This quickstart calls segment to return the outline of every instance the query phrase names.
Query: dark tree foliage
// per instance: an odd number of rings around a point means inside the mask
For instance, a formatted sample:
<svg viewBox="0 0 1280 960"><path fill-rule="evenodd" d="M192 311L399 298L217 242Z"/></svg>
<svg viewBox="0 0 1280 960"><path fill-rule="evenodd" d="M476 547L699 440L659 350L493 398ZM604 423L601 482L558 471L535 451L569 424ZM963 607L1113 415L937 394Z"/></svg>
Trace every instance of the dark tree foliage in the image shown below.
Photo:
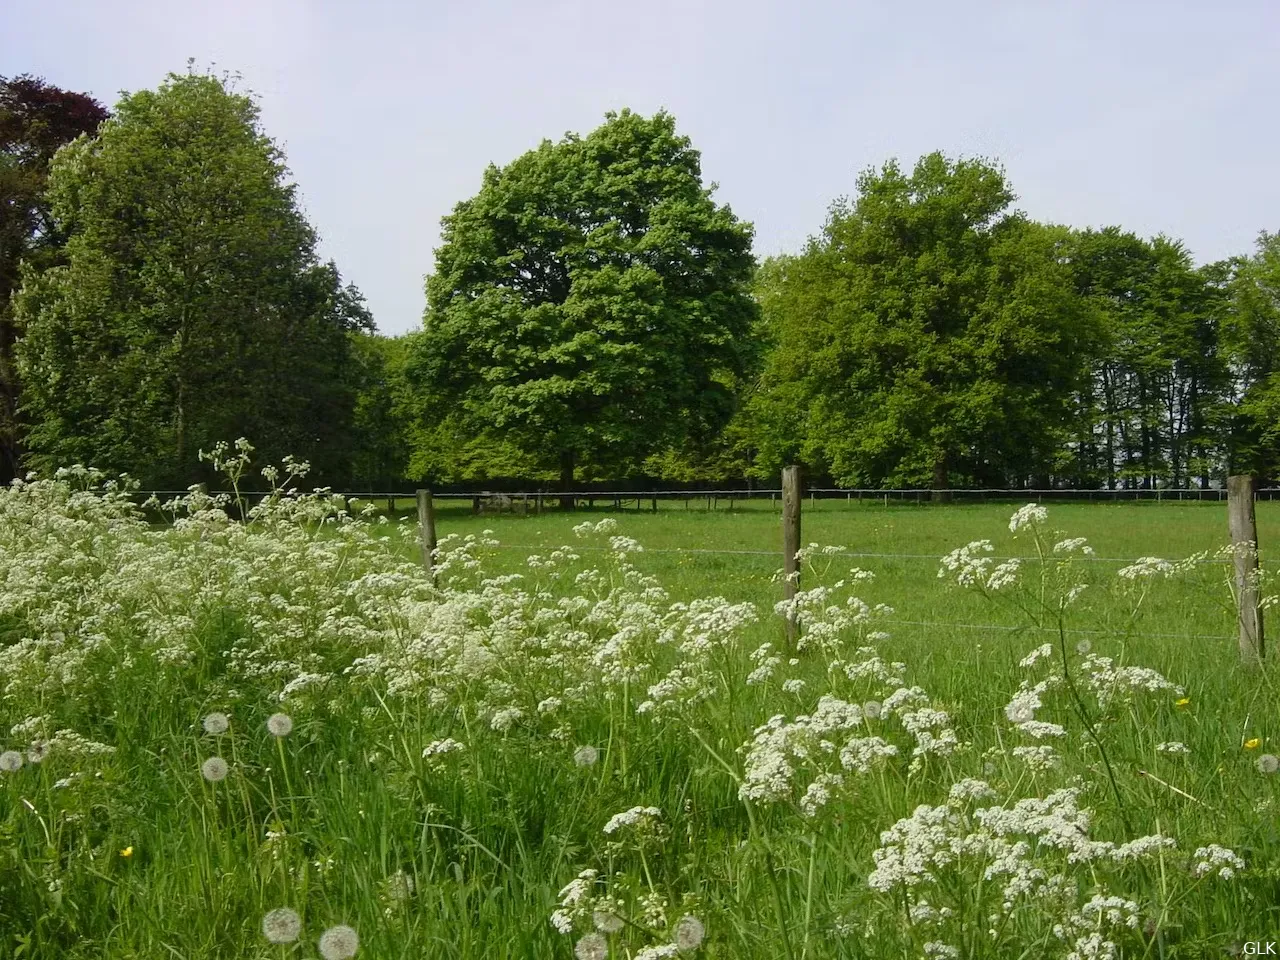
<svg viewBox="0 0 1280 960"><path fill-rule="evenodd" d="M66 91L29 75L0 79L0 484L6 483L19 473L21 450L21 433L18 418L19 388L13 350L18 335L10 301L19 284L19 266L24 260L34 269L44 269L56 262L63 239L55 228L45 194L49 164L59 148L82 134L92 134L109 115L104 107L87 94Z"/></svg>

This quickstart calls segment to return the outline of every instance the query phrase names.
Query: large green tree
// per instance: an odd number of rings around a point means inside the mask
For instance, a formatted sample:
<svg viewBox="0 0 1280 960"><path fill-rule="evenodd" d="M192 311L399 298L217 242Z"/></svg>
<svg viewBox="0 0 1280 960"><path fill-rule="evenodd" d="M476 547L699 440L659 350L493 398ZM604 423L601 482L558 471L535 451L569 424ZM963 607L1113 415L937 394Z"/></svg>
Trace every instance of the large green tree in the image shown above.
<svg viewBox="0 0 1280 960"><path fill-rule="evenodd" d="M75 460L129 472L151 485L185 485L202 475L197 452L221 440L247 435L268 460L291 454L311 459L320 476L341 483L349 474L354 392L348 333L372 324L356 289L342 284L334 265L317 262L315 235L299 211L281 153L260 128L256 103L216 77L196 74L172 75L159 89L125 96L95 138L82 138L59 151L52 165L48 191L55 223L68 237L65 264L40 273L28 270L14 305L25 332L18 346L32 465L42 470Z"/></svg>
<svg viewBox="0 0 1280 960"><path fill-rule="evenodd" d="M1024 481L1055 469L1092 336L1063 262L1070 232L1031 223L1011 209L1013 195L1001 170L981 160L951 161L937 152L922 158L909 175L892 162L859 177L857 198L834 205L823 231L802 254L777 263L764 295L774 349L765 370L767 391L757 402L762 447L783 459L800 457L844 482L863 484L925 484L945 490L956 476L973 483Z"/></svg>
<svg viewBox="0 0 1280 960"><path fill-rule="evenodd" d="M699 155L666 112L648 118L623 110L589 135L544 143L506 166L487 169L480 192L446 217L434 274L428 279L426 324L409 369L420 392L446 413L424 434L432 449L415 460L428 473L465 477L558 474L564 490L581 474L614 475L636 469L643 458L672 446L703 442L722 427L734 410L734 379L743 372L756 306L750 295L752 229L715 201L702 181Z"/></svg>
<svg viewBox="0 0 1280 960"><path fill-rule="evenodd" d="M1264 232L1259 235L1253 256L1237 258L1227 269L1230 306L1223 319L1222 348L1230 362L1233 375L1230 442L1228 472L1252 472L1270 479L1280 476L1280 233Z"/></svg>
<svg viewBox="0 0 1280 960"><path fill-rule="evenodd" d="M22 438L17 414L19 389L14 353L18 332L12 315L11 298L20 283L19 265L25 261L31 269L42 270L57 262L64 239L55 227L45 195L49 165L57 149L81 135L93 133L109 113L90 95L66 91L29 75L0 79L0 485L18 475Z"/></svg>

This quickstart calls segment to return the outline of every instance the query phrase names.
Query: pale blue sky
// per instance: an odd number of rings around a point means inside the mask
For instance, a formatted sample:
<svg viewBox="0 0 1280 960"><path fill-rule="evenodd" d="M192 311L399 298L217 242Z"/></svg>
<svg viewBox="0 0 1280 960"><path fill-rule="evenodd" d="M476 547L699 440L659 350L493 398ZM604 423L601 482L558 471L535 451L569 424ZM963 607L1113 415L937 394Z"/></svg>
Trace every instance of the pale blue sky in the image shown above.
<svg viewBox="0 0 1280 960"><path fill-rule="evenodd" d="M758 255L796 250L819 227L833 198L853 192L857 172L896 156L907 166L928 150L993 157L1004 163L1023 210L1038 219L1080 226L1118 224L1147 236L1161 232L1183 239L1200 262L1250 250L1259 230L1280 230L1280 123L1280 4L1273 2L1050 2L768 3L757 0L611 2L331 2L296 0L81 2L6 3L0 35L0 75L28 72L113 105L119 92L155 86L190 58L244 75L243 85L260 93L265 130L283 146L323 250L365 294L381 330L398 333L419 326L441 216L477 189L486 163L508 161L545 138L595 128L609 109L670 110L702 153L704 177L721 185L716 198L756 225Z"/></svg>

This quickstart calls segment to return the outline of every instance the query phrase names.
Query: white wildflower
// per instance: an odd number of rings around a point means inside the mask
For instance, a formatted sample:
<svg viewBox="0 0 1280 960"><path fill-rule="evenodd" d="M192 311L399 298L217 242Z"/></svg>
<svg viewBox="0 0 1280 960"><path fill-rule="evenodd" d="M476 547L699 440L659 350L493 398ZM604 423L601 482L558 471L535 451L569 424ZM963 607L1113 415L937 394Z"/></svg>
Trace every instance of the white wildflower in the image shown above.
<svg viewBox="0 0 1280 960"><path fill-rule="evenodd" d="M1122 579L1131 580L1146 579L1170 576L1174 571L1174 565L1168 561L1158 557L1141 557L1134 564L1121 568L1116 575Z"/></svg>
<svg viewBox="0 0 1280 960"><path fill-rule="evenodd" d="M440 740L436 740L427 745L422 752L422 758L428 758L435 757L465 750L465 745L452 738L448 738Z"/></svg>
<svg viewBox="0 0 1280 960"><path fill-rule="evenodd" d="M1028 503L1016 511L1012 516L1009 522L1009 530L1016 533L1020 529L1027 526L1042 524L1047 520L1048 512L1043 506L1035 503Z"/></svg>
<svg viewBox="0 0 1280 960"><path fill-rule="evenodd" d="M638 825L643 826L648 825L661 816L661 810L656 807L635 806L626 811L613 815L603 828L604 834L612 834L624 827L634 826Z"/></svg>
<svg viewBox="0 0 1280 960"><path fill-rule="evenodd" d="M1220 878L1227 879L1234 878L1236 871L1245 869L1245 862L1231 850L1216 844L1210 844L1195 851L1193 856L1196 862L1193 868L1193 874L1197 877L1204 877L1215 872Z"/></svg>

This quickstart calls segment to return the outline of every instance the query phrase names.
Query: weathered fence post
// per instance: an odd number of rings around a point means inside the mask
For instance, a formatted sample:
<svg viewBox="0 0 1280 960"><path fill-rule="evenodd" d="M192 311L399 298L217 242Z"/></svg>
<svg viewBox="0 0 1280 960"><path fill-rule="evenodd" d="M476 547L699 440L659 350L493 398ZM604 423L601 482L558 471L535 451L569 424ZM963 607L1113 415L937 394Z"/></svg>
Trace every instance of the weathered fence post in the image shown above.
<svg viewBox="0 0 1280 960"><path fill-rule="evenodd" d="M426 489L420 489L416 491L420 533L420 542L424 566L434 583L434 553L437 544L433 501L431 491Z"/></svg>
<svg viewBox="0 0 1280 960"><path fill-rule="evenodd" d="M1263 618L1258 596L1258 550L1254 496L1254 482L1252 476L1239 475L1227 477L1229 525L1234 561L1234 574L1238 606L1239 646L1241 661L1246 664L1260 664L1264 654Z"/></svg>
<svg viewBox="0 0 1280 960"><path fill-rule="evenodd" d="M801 486L800 467L792 465L784 468L782 472L782 492L783 510L782 514L784 566L784 599L793 601L799 585L799 565L797 554L801 547ZM786 618L785 633L785 646L788 653L795 651L798 627L794 612Z"/></svg>

